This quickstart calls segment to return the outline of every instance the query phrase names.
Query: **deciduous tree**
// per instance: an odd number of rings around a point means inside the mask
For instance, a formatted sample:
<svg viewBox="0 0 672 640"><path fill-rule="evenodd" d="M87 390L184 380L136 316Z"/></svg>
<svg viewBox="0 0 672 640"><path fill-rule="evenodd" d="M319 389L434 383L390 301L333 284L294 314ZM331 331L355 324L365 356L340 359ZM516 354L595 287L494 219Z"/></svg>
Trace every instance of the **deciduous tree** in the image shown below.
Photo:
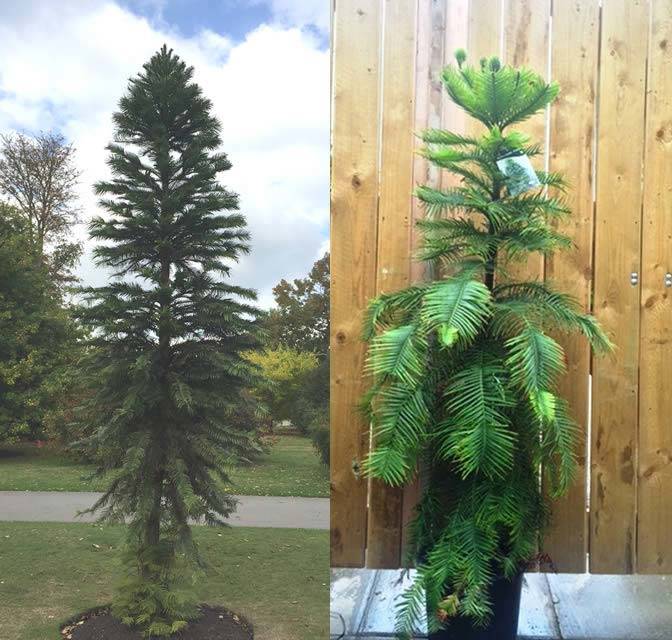
<svg viewBox="0 0 672 640"><path fill-rule="evenodd" d="M321 358L328 356L329 342L329 300L330 292L329 255L328 253L314 263L309 274L304 278L295 279L291 282L283 279L273 289L274 298L277 306L270 311L265 322L270 344L275 347L280 345L304 351L313 351Z"/></svg>
<svg viewBox="0 0 672 640"><path fill-rule="evenodd" d="M48 132L32 137L23 134L5 135L0 136L0 193L6 196L25 220L25 230L30 248L36 261L46 264L54 280L61 282L72 280L72 269L81 254L81 243L72 240L73 225L77 222L78 213L76 189L80 171L75 167L75 150L59 133Z"/></svg>
<svg viewBox="0 0 672 640"><path fill-rule="evenodd" d="M0 439L34 439L44 436L45 422L56 412L68 378L68 368L77 359L79 331L55 286L42 266L35 263L27 234L25 218L13 207L0 204Z"/></svg>

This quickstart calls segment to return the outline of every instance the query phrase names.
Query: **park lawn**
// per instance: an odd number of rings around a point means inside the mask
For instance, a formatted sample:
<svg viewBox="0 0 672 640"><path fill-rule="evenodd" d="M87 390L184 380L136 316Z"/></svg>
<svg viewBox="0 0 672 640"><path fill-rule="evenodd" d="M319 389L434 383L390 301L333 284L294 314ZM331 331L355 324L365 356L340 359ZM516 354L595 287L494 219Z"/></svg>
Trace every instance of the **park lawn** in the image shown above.
<svg viewBox="0 0 672 640"><path fill-rule="evenodd" d="M230 473L232 482L226 489L239 495L325 497L329 496L328 468L322 464L309 439L305 437L283 435L277 437L268 454L261 456L254 464L235 468ZM73 461L57 449L49 446L38 448L31 444L0 445L0 491L100 491L106 483L97 480L87 480L86 475L91 473L91 467Z"/></svg>
<svg viewBox="0 0 672 640"><path fill-rule="evenodd" d="M234 528L220 529L195 527L195 537L209 568L197 587L199 598L204 602L223 606L245 616L255 627L255 640L311 640L328 637L329 615L329 565L327 532L310 530ZM76 613L109 602L118 568L119 547L124 537L123 527L86 524L0 523L0 639L6 640L55 640L60 637L58 626Z"/></svg>

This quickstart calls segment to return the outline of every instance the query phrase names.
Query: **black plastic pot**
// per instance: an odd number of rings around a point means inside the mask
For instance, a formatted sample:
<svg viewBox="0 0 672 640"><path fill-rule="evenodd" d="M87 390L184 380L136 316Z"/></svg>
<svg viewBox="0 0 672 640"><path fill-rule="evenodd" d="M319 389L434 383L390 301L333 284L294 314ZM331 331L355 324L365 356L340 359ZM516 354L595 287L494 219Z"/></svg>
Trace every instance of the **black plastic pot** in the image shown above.
<svg viewBox="0 0 672 640"><path fill-rule="evenodd" d="M521 571L513 580L500 579L494 582L491 588L491 595L493 603L493 616L490 626L486 628L473 626L469 618L461 617L454 618L445 629L429 636L430 640L516 640L521 596L523 575Z"/></svg>

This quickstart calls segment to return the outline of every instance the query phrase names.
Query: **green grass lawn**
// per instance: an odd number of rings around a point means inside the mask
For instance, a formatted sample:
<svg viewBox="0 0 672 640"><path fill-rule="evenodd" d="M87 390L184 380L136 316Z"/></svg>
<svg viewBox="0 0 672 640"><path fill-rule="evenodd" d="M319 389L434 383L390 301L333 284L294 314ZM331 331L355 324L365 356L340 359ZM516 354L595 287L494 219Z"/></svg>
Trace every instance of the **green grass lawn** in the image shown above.
<svg viewBox="0 0 672 640"><path fill-rule="evenodd" d="M257 495L329 497L328 469L322 464L309 439L304 437L284 435L278 437L269 454L263 456L252 466L238 467L231 472L232 483L226 489L240 495ZM0 446L0 491L99 491L104 484L99 481L88 481L83 478L91 470L87 466L74 462L52 447L38 448L31 444Z"/></svg>
<svg viewBox="0 0 672 640"><path fill-rule="evenodd" d="M329 615L329 565L327 532L306 530L233 528L223 530L200 527L195 530L195 537L209 566L205 577L198 585L198 596L204 602L223 606L243 615L254 624L256 640L312 640L328 637ZM20 523L0 523L0 640L58 640L60 623L81 611L109 602L118 566L118 550L123 538L123 527L84 524Z"/></svg>

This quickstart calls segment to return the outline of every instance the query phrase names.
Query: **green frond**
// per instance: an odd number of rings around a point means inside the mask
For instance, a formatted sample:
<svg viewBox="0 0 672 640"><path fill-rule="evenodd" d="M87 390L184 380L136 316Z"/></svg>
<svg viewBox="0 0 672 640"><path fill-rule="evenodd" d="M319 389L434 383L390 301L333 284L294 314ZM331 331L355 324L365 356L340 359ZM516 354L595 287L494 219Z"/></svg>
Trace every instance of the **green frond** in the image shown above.
<svg viewBox="0 0 672 640"><path fill-rule="evenodd" d="M472 279L468 276L452 278L437 282L428 287L424 297L421 318L424 327L431 331L442 329L444 335L448 329L457 340L468 342L473 340L491 313L491 295L487 287L482 282ZM451 342L445 347L453 346Z"/></svg>
<svg viewBox="0 0 672 640"><path fill-rule="evenodd" d="M567 332L580 331L586 338L597 353L607 353L613 349L613 345L594 317L581 312L581 304L571 295L556 291L547 283L539 282L524 282L498 285L493 292L495 300L493 318L494 331L499 335L506 335L515 327L525 322L541 324Z"/></svg>
<svg viewBox="0 0 672 640"><path fill-rule="evenodd" d="M437 453L441 458L455 461L463 477L480 472L488 477L501 477L509 471L513 463L516 435L506 411L515 404L507 388L507 373L500 359L489 356L480 350L469 352L466 357L468 364L450 379L445 396L446 421L436 431Z"/></svg>
<svg viewBox="0 0 672 640"><path fill-rule="evenodd" d="M429 220L435 219L444 211L459 211L479 213L484 213L488 210L489 202L487 194L481 190L462 187L445 190L440 190L428 187L417 187L414 194L423 204Z"/></svg>
<svg viewBox="0 0 672 640"><path fill-rule="evenodd" d="M362 469L366 477L376 478L382 480L391 486L400 486L407 482L414 469L408 451L400 450L394 441L388 444L382 444L376 445L374 449L368 453L362 464Z"/></svg>
<svg viewBox="0 0 672 640"><path fill-rule="evenodd" d="M554 388L559 375L565 372L565 356L562 347L552 338L531 325L527 325L519 334L507 340L505 344L509 354L506 360L506 365L510 373L512 383L519 387L529 395L537 396Z"/></svg>
<svg viewBox="0 0 672 640"><path fill-rule="evenodd" d="M542 433L543 467L549 491L555 497L563 495L569 488L575 479L577 467L576 452L576 447L579 431L578 426L570 416L567 402L560 398L556 398L553 419L544 423Z"/></svg>
<svg viewBox="0 0 672 640"><path fill-rule="evenodd" d="M399 640L412 640L416 635L419 626L419 622L425 616L427 605L425 582L420 576L417 576L410 587L403 592L395 606L396 613L395 622L395 632Z"/></svg>
<svg viewBox="0 0 672 640"><path fill-rule="evenodd" d="M410 324L387 330L371 339L367 360L367 369L376 376L388 376L402 382L410 387L414 387L423 376L427 345L426 337L418 329L418 325Z"/></svg>
<svg viewBox="0 0 672 640"><path fill-rule="evenodd" d="M502 233L500 248L511 258L516 258L535 252L543 254L549 254L557 250L572 248L572 242L569 237L545 226L535 226L528 224L513 231Z"/></svg>
<svg viewBox="0 0 672 640"><path fill-rule="evenodd" d="M433 545L441 533L443 518L443 507L440 494L433 485L428 485L424 489L422 496L415 508L415 514L408 524L407 530L409 542L405 551L405 565L411 566Z"/></svg>
<svg viewBox="0 0 672 640"><path fill-rule="evenodd" d="M478 145L478 140L475 138L462 135L445 130L432 128L433 129L426 129L421 132L419 137L425 144L436 144L452 146L474 146Z"/></svg>
<svg viewBox="0 0 672 640"><path fill-rule="evenodd" d="M378 393L374 411L374 436L378 442L384 445L394 440L396 445L409 450L413 450L418 447L425 436L430 419L430 413L425 396L426 390L421 386L414 388L410 388L398 383L394 383L387 386Z"/></svg>
<svg viewBox="0 0 672 640"><path fill-rule="evenodd" d="M472 220L463 218L424 219L417 224L423 232L423 241L418 253L419 260L430 260L440 258L444 261L450 261L467 256L476 257L485 261L494 244L493 237L484 230L479 228Z"/></svg>
<svg viewBox="0 0 672 640"><path fill-rule="evenodd" d="M497 68L487 64L478 69L462 66L458 68L451 66L446 67L442 74L442 80L447 91L454 102L489 128L497 127L503 130L506 126L524 121L548 105L557 97L559 90L557 83L546 83L542 76L529 69L517 69L506 65Z"/></svg>
<svg viewBox="0 0 672 640"><path fill-rule="evenodd" d="M609 353L613 351L615 347L594 316L585 314L577 316L576 321L579 325L580 330L589 341L594 350L599 353Z"/></svg>
<svg viewBox="0 0 672 640"><path fill-rule="evenodd" d="M395 323L405 323L413 319L419 311L426 287L424 284L420 284L389 294L382 294L370 301L368 306L363 325L363 340L369 342L380 329L388 328Z"/></svg>
<svg viewBox="0 0 672 640"><path fill-rule="evenodd" d="M569 185L562 174L555 172L536 171L536 174L542 186L543 186L563 192L568 189Z"/></svg>

